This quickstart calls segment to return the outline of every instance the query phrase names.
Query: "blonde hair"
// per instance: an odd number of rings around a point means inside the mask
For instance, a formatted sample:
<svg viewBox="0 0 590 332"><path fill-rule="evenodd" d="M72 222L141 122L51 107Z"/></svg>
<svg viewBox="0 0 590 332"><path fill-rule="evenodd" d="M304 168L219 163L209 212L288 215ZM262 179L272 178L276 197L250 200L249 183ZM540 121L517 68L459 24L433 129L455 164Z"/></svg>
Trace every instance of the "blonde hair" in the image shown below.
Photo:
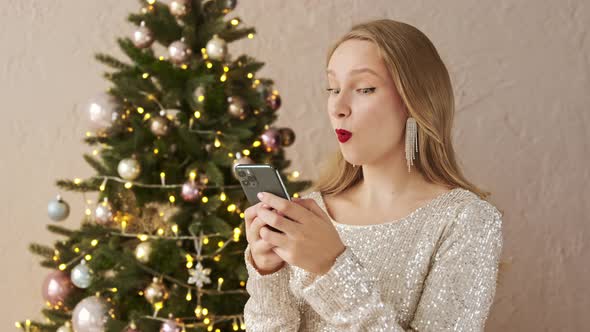
<svg viewBox="0 0 590 332"><path fill-rule="evenodd" d="M418 127L418 152L413 166L430 182L453 188L458 187L469 190L485 200L491 193L483 191L467 180L462 173L456 160L451 140L451 130L455 110L453 90L448 72L435 47L425 34L416 28L408 24L387 19L380 19L354 25L349 32L336 41L327 53L326 66L336 48L346 40L361 40L370 41L377 45L380 56L384 61L410 116L416 120ZM319 191L323 194L337 194L353 186L363 178L361 167L354 167L345 160L339 149L320 176L306 192Z"/></svg>

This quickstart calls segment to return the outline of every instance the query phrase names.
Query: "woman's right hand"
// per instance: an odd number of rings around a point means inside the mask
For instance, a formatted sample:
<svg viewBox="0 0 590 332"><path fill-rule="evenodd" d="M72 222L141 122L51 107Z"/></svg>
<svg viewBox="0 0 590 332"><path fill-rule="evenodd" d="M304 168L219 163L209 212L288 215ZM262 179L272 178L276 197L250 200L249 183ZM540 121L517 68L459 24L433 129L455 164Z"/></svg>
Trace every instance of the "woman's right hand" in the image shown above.
<svg viewBox="0 0 590 332"><path fill-rule="evenodd" d="M264 203L260 202L249 207L244 211L244 215L246 226L246 234L247 240L250 245L250 250L253 264L256 269L262 275L271 274L281 269L286 263L285 261L272 250L273 246L260 237L260 228L266 226L263 220L257 217L259 209L265 209Z"/></svg>

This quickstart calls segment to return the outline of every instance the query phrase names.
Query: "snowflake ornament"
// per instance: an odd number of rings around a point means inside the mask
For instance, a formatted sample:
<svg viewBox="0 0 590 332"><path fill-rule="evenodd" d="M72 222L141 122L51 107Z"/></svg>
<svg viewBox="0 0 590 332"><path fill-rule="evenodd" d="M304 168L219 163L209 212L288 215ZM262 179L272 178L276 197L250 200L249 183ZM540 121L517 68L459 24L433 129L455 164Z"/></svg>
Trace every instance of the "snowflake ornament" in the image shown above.
<svg viewBox="0 0 590 332"><path fill-rule="evenodd" d="M211 283L210 279L208 276L212 270L209 268L204 269L200 262L198 262L195 268L196 269L189 269L189 272L190 276L188 280L188 284L192 283L196 284L199 288L202 288L204 283Z"/></svg>

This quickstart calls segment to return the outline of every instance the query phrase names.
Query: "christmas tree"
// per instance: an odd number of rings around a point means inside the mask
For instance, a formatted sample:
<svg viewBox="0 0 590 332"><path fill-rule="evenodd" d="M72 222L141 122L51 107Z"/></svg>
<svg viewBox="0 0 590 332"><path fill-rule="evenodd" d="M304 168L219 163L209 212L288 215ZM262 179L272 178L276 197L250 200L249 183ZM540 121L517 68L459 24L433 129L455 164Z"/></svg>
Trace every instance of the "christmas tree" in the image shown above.
<svg viewBox="0 0 590 332"><path fill-rule="evenodd" d="M249 295L244 288L248 276L243 255L246 244L243 212L249 205L233 167L239 163L261 163L273 165L285 180L286 189L295 197L310 185L309 181L297 181L298 173L284 173L290 162L284 158L284 148L292 144L296 136L291 129L272 127L282 100L270 79L257 78L256 73L264 64L246 55L231 59L226 44L239 39L255 37L255 28L243 27L240 17L227 18L236 5L236 0L175 0L164 3L140 0L138 13L131 13L127 19L138 27L132 36L118 38L118 45L130 60L126 62L104 53L96 53L96 59L110 68L105 77L111 84L108 90L90 101L86 108L91 127L83 139L93 151L82 156L97 173L88 179L65 179L55 182L60 189L83 195L87 207L79 228L69 229L52 222L46 228L60 237L53 245L31 244L30 250L43 258L41 265L51 269L42 286L45 306L42 311L47 321L40 322L28 320L17 322L16 326L25 331L222 331L245 330L242 312ZM59 195L47 205L49 217L56 222L67 219L70 205ZM85 199L88 192L96 194L96 201ZM162 55L155 54L157 44L166 52Z"/></svg>

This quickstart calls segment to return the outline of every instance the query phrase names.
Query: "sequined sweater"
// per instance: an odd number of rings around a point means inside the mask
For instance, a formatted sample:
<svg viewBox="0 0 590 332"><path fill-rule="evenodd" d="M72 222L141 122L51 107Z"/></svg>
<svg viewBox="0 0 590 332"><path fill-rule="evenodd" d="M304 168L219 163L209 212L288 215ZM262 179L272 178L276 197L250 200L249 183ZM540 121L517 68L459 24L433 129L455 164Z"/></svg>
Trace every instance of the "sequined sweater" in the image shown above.
<svg viewBox="0 0 590 332"><path fill-rule="evenodd" d="M502 215L493 205L466 189L456 188L436 197L401 219L379 224L360 225L342 224L330 218L346 248L337 258L329 271L319 276L289 264L274 273L262 275L253 267L249 243L244 253L248 275L246 290L250 296L244 307L244 320L247 331L482 331L494 297L499 260L502 246ZM321 194L314 191L302 197L314 199L329 216Z"/></svg>

